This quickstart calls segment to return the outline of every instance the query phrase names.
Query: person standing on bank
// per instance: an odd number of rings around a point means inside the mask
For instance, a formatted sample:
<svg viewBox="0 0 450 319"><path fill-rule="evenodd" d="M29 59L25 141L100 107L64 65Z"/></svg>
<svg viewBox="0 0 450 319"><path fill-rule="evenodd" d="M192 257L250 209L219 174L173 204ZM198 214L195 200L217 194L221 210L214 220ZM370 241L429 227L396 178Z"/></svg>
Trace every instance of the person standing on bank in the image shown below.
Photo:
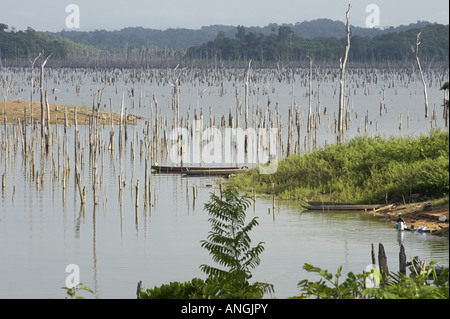
<svg viewBox="0 0 450 319"><path fill-rule="evenodd" d="M401 214L398 215L397 224L397 229L400 230L404 230L405 228L405 222L403 218L402 219Z"/></svg>

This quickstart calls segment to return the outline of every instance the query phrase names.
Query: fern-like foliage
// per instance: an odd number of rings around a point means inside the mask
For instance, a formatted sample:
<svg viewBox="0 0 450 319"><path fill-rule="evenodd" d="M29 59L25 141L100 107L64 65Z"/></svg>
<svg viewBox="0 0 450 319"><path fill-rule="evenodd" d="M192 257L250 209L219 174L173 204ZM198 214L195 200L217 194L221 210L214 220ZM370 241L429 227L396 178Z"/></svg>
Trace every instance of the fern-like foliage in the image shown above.
<svg viewBox="0 0 450 319"><path fill-rule="evenodd" d="M250 285L247 280L252 277L250 270L256 268L260 263L260 255L264 250L263 242L258 243L255 247L251 247L251 240L249 233L254 227L258 225L257 217L254 217L250 222L246 224L246 210L250 204L250 199L244 196L240 197L237 191L233 188L226 188L222 193L221 197L211 193L210 202L205 204L205 209L210 215L209 221L211 225L211 230L208 234L207 240L201 241L201 246L209 251L213 261L226 268L224 269L203 264L199 268L209 276L209 282L214 281L222 284L219 286L226 286L227 293L234 296L255 297L261 297L265 292L269 292L273 290L272 285L261 283ZM233 289L236 294L232 293Z"/></svg>

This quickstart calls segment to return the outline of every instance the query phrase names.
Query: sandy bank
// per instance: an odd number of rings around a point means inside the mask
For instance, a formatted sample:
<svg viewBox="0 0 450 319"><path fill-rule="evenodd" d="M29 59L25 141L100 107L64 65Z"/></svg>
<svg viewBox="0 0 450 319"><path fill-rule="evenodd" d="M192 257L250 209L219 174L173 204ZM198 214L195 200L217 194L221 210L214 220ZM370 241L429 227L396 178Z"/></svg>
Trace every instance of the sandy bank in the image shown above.
<svg viewBox="0 0 450 319"><path fill-rule="evenodd" d="M412 225L417 229L418 227L425 226L430 230L432 234L442 236L449 236L449 204L440 207L436 207L426 202L418 202L420 203L415 203L403 205L390 205L378 210L375 214L386 218L386 221L391 223L394 226L400 213L407 227ZM445 215L445 221L442 221L444 217Z"/></svg>
<svg viewBox="0 0 450 319"><path fill-rule="evenodd" d="M33 102L33 108L31 111L30 102L21 100L12 101L6 102L6 108L5 107L5 102L0 102L0 124L4 124L5 118L4 114L6 110L6 120L7 124L17 123L18 120L23 121L24 119L24 112L26 112L27 123L31 123L31 113L33 116L33 120L40 124L41 120L41 108L39 102ZM75 108L77 115L77 125L85 125L89 124L89 119L92 115L92 109L85 107L76 107L71 105L55 104L49 104L50 114L50 124L64 124L67 118L67 125L74 125L75 121ZM109 112L105 110L100 110L97 115L99 125L111 125L111 117L112 119L113 125L119 125L120 118L120 114ZM127 124L134 124L137 119L141 118L133 115L127 115ZM47 112L45 109L45 117Z"/></svg>

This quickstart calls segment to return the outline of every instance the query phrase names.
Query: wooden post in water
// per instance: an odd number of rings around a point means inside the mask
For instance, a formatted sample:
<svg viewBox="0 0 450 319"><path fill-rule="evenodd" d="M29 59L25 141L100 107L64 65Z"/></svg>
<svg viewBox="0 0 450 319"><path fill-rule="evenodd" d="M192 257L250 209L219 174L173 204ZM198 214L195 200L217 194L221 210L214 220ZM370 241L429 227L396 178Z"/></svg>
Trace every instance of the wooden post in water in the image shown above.
<svg viewBox="0 0 450 319"><path fill-rule="evenodd" d="M372 243L371 247L372 246L371 254L372 264L375 265L376 265L376 261L375 250L373 243Z"/></svg>
<svg viewBox="0 0 450 319"><path fill-rule="evenodd" d="M122 176L121 173L118 177L119 187L119 201L121 206L122 204L122 195L123 191L122 193L123 184L122 180Z"/></svg>
<svg viewBox="0 0 450 319"><path fill-rule="evenodd" d="M380 270L382 278L382 281L386 282L388 277L388 267L387 258L385 253L384 246L380 243L379 242L379 247L378 258Z"/></svg>
<svg viewBox="0 0 450 319"><path fill-rule="evenodd" d="M47 110L46 129L46 151L48 153L50 149L50 138L51 134L50 129L50 107L48 101L47 89L45 92L45 102Z"/></svg>
<svg viewBox="0 0 450 319"><path fill-rule="evenodd" d="M149 205L150 215L151 215L153 203L152 205L152 175L150 172L149 179L148 193L148 197Z"/></svg>
<svg viewBox="0 0 450 319"><path fill-rule="evenodd" d="M298 138L297 145L297 154L300 154L301 152L301 124L300 115L298 109L296 111L296 122Z"/></svg>
<svg viewBox="0 0 450 319"><path fill-rule="evenodd" d="M140 207L139 206L139 180L137 180L136 191L136 208Z"/></svg>
<svg viewBox="0 0 450 319"><path fill-rule="evenodd" d="M75 166L75 172L76 184L77 184L80 196L81 204L84 205L86 197L85 190L84 186L82 190L81 186L80 177L80 173L78 172L78 168L79 167Z"/></svg>
<svg viewBox="0 0 450 319"><path fill-rule="evenodd" d="M148 206L147 205L148 197L148 162L146 158L145 161L145 172L144 191L144 207Z"/></svg>
<svg viewBox="0 0 450 319"><path fill-rule="evenodd" d="M111 99L110 97L110 122L111 120L110 129L110 137L109 142L108 149L110 152L112 154L114 150L114 136L113 115Z"/></svg>
<svg viewBox="0 0 450 319"><path fill-rule="evenodd" d="M193 194L194 202L196 200L197 196L197 186L195 185L193 185Z"/></svg>
<svg viewBox="0 0 450 319"><path fill-rule="evenodd" d="M253 190L253 200L254 204L253 207L253 211L255 214L256 206L256 191L254 187Z"/></svg>
<svg viewBox="0 0 450 319"><path fill-rule="evenodd" d="M119 128L119 153L121 156L122 152L123 141L122 132L123 119L124 103L124 94L123 92L122 98L121 111L120 115Z"/></svg>
<svg viewBox="0 0 450 319"><path fill-rule="evenodd" d="M193 187L193 208L195 211L196 205L197 191L197 187L195 184Z"/></svg>
<svg viewBox="0 0 450 319"><path fill-rule="evenodd" d="M399 272L403 274L404 275L406 275L406 258L405 249L402 243L400 247L399 258Z"/></svg>
<svg viewBox="0 0 450 319"><path fill-rule="evenodd" d="M272 183L273 197L273 209L272 207L273 220L275 220L275 194L274 187L274 183Z"/></svg>
<svg viewBox="0 0 450 319"><path fill-rule="evenodd" d="M44 69L45 65L47 62L49 57L48 56L41 65L40 76L40 96L41 116L41 138L43 138L44 130L44 85Z"/></svg>

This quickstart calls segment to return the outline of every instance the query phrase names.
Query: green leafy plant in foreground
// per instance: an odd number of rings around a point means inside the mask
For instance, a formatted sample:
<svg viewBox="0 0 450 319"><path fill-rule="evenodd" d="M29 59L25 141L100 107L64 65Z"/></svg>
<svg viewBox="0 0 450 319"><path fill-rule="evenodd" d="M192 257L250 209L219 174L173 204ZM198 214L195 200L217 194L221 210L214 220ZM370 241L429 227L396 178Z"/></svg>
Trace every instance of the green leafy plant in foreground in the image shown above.
<svg viewBox="0 0 450 319"><path fill-rule="evenodd" d="M156 286L152 289L142 290L140 293L140 298L143 299L204 299L209 298L209 295L203 280L199 278L194 278L190 281L186 282L171 282L168 284L164 284L160 286Z"/></svg>
<svg viewBox="0 0 450 319"><path fill-rule="evenodd" d="M412 275L408 277L400 273L390 273L388 282L380 288L369 288L364 290L365 295L378 299L449 299L449 269L446 267L438 277L435 267L434 268L435 262L431 261L429 266L424 269L415 270Z"/></svg>
<svg viewBox="0 0 450 319"><path fill-rule="evenodd" d="M337 272L334 276L326 270L308 264L304 264L303 268L309 272L315 273L322 278L318 281L302 280L297 284L302 293L300 298L305 299L309 298L324 299L449 299L449 271L447 267L439 276L436 275L435 262L431 261L429 266L409 277L402 274L392 272L388 274L388 280L385 282L381 281L379 287L373 288L366 288L366 279L371 279L373 275L377 275L374 270L360 274L348 273L347 277L344 281L340 282L342 274L342 266L338 268Z"/></svg>
<svg viewBox="0 0 450 319"><path fill-rule="evenodd" d="M213 299L218 298L227 299L262 298L264 294L274 292L272 284L258 282L250 283L251 271L260 264L260 254L264 251L263 242L252 248L249 233L258 223L256 217L245 225L245 211L249 204L249 199L245 197L240 197L235 189L227 188L222 195L223 199L215 195L211 195L211 201L205 205L205 210L209 211L212 228L206 240L201 241L201 245L208 250L214 261L225 269L204 265L199 266L208 276L206 280L195 278L187 282L174 282L142 291L139 296L143 299L176 298L191 299ZM315 273L321 277L320 281L302 280L297 284L301 291L301 296L293 298L340 299L449 299L449 272L447 267L438 277L434 266L435 262L431 261L429 266L417 272L414 276L408 277L400 273L389 273L386 280L381 280L381 274L375 270L358 274L351 272L344 278L341 265L334 275L328 271L307 263L302 267L308 272ZM367 288L367 280L379 282L379 286L375 288Z"/></svg>
<svg viewBox="0 0 450 319"><path fill-rule="evenodd" d="M174 282L142 291L139 296L143 299L173 298L198 299L206 298L213 299L217 298L224 299L255 299L262 298L264 294L273 292L273 285L259 282L250 283L251 271L260 264L260 255L264 250L262 241L252 248L249 233L258 224L257 217L253 218L249 223L245 224L246 216L245 212L251 201L244 196L240 197L234 188L226 188L220 197L211 193L211 201L205 204L205 209L210 215L209 221L212 228L206 240L201 240L201 246L208 250L214 262L226 268L223 269L203 264L199 268L208 276L206 280L195 278L188 282Z"/></svg>
<svg viewBox="0 0 450 319"><path fill-rule="evenodd" d="M353 272L348 273L347 277L341 284L339 281L342 275L342 265L338 268L337 272L334 276L329 272L318 267L305 263L303 267L306 271L316 273L323 278L316 282L307 280L303 280L298 283L298 287L303 291L302 298L314 297L320 299L350 299L361 298L365 280L370 273L357 274L351 273Z"/></svg>
<svg viewBox="0 0 450 319"><path fill-rule="evenodd" d="M257 217L255 217L247 224L245 224L246 215L245 210L249 207L250 201L247 197L239 197L238 192L232 188L226 188L222 193L223 199L213 194L211 196L211 201L205 204L205 208L211 217L209 219L212 229L209 233L207 240L201 241L201 246L208 250L214 262L228 269L223 269L203 264L199 268L208 275L208 283L214 283L219 288L217 294L226 298L261 298L265 293L269 293L273 291L272 285L264 283L257 283L251 284L247 281L252 277L250 270L256 268L260 263L260 255L264 250L262 241L252 248L249 233L254 227L258 225Z"/></svg>
<svg viewBox="0 0 450 319"><path fill-rule="evenodd" d="M68 287L63 287L60 289L64 289L66 290L66 294L72 298L70 299L84 299L84 297L79 296L75 295L81 290L87 291L91 293L95 293L87 286L85 286L81 283L70 288Z"/></svg>

